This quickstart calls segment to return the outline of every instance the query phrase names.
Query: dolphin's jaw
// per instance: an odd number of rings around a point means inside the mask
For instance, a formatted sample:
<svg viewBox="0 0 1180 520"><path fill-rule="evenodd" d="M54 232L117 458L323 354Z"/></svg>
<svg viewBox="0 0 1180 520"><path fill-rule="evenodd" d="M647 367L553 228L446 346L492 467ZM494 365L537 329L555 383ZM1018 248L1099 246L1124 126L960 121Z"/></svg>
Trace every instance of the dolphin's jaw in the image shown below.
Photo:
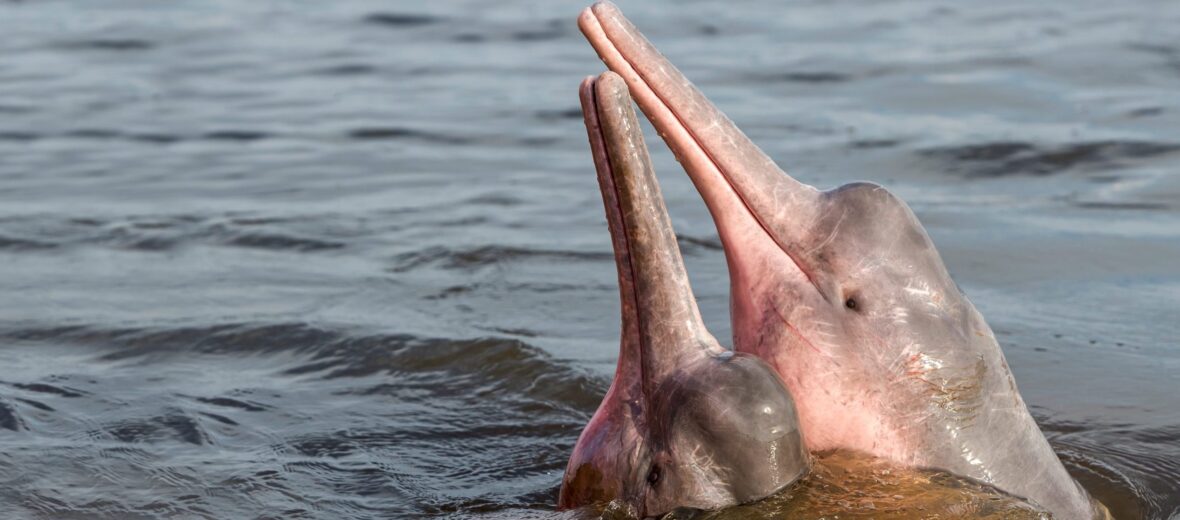
<svg viewBox="0 0 1180 520"><path fill-rule="evenodd" d="M650 396L657 385L680 367L722 350L704 325L691 288L670 220L668 216L626 85L615 73L607 73L597 79L587 78L582 84L580 95L618 268L623 328L623 349L631 359L620 356L620 368L625 362L637 366L643 394ZM635 377L634 369L626 377Z"/></svg>

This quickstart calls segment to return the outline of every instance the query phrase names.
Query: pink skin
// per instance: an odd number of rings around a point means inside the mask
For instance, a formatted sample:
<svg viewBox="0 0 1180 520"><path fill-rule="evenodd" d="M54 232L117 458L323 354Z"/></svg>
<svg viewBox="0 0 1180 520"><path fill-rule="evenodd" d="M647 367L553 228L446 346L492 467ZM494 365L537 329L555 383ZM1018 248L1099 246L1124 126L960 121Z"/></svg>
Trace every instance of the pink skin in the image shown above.
<svg viewBox="0 0 1180 520"><path fill-rule="evenodd" d="M860 451L910 466L938 468L983 481L1012 494L1026 498L1064 519L1100 517L1106 513L1068 474L1026 409L991 329L951 279L929 237L908 207L885 189L869 183L856 183L821 192L788 176L666 60L611 3L598 3L582 12L578 25L609 69L623 77L635 99L689 175L709 208L722 240L731 277L731 309L735 351L758 355L776 369L795 398L807 448L815 452L840 448Z"/></svg>

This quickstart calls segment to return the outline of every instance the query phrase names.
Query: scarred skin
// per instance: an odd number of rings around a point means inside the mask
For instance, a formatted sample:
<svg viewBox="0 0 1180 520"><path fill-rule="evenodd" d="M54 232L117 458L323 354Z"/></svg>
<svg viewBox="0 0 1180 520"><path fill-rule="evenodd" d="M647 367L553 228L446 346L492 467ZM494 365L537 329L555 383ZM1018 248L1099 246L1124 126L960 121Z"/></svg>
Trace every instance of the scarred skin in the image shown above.
<svg viewBox="0 0 1180 520"><path fill-rule="evenodd" d="M639 516L660 515L678 507L714 509L764 498L803 476L811 461L801 438L793 400L774 370L756 356L723 350L703 325L650 162L627 87L620 77L609 72L582 82L581 99L618 267L622 320L619 361L614 379L603 401L578 440L563 479L558 506L563 509L615 501Z"/></svg>
<svg viewBox="0 0 1180 520"><path fill-rule="evenodd" d="M950 277L930 238L907 205L882 187L860 182L821 192L788 176L666 60L611 3L598 3L582 12L578 25L608 67L625 79L636 101L684 167L711 211L723 244L731 278L731 310L735 351L757 355L776 369L794 396L808 450L853 449L909 466L937 468L976 479L1042 506L1061 519L1103 518L1108 514L1067 472L1027 410L992 330Z"/></svg>

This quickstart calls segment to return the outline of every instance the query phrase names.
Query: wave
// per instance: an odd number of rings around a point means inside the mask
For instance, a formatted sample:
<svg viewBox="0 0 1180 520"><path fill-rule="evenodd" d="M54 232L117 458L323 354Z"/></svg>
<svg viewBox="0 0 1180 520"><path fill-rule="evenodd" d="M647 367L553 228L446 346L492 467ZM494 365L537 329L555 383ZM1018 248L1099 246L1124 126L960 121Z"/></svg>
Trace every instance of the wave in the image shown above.
<svg viewBox="0 0 1180 520"><path fill-rule="evenodd" d="M0 331L0 338L18 342L21 355L46 356L65 348L76 361L80 352L93 351L86 361L58 368L49 379L33 377L0 383L0 427L39 441L19 451L0 441L0 475L24 474L24 480L0 477L0 502L16 496L19 516L30 511L49 517L95 514L138 514L154 500L178 511L217 510L219 516L248 516L264 503L268 510L317 511L317 515L352 518L436 514L462 515L521 510L551 510L560 475L576 437L605 392L608 382L521 340L501 337L443 338L391 333L362 333L354 329L291 323L228 323L186 327L103 327L99 325L15 327ZM46 494L37 484L54 474L62 485L62 493ZM154 481L151 501L135 491ZM47 405L37 409L19 400L34 399ZM109 501L99 507L93 496Z"/></svg>
<svg viewBox="0 0 1180 520"><path fill-rule="evenodd" d="M586 251L552 250L510 246L489 245L466 248L453 248L441 246L434 246L420 250L401 254L394 258L395 265L388 270L398 274L427 266L436 266L444 269L459 270L472 270L492 265L530 260L571 261L613 261L613 253L602 251Z"/></svg>
<svg viewBox="0 0 1180 520"><path fill-rule="evenodd" d="M1129 166L1155 158L1180 152L1180 143L1147 141L1105 140L1101 141L1087 141L1054 145L1041 145L1025 142L1007 141L929 148L918 151L919 156L939 161L952 172L971 177L1000 177L1016 175L1050 175L1074 170L1092 168L1116 168Z"/></svg>
<svg viewBox="0 0 1180 520"><path fill-rule="evenodd" d="M83 219L36 216L8 219L4 222L11 231L9 235L0 235L0 250L23 252L37 252L81 245L96 245L126 250L152 252L167 251L194 244L206 244L276 251L315 252L343 249L347 245L336 238L340 233L340 229L288 229L293 226L303 227L301 222L288 219L243 217L227 218L223 216L201 217L184 215L134 217L114 220ZM323 234L323 237L309 236L314 233Z"/></svg>
<svg viewBox="0 0 1180 520"><path fill-rule="evenodd" d="M420 14L381 12L368 14L361 19L365 23L398 28L413 27L436 24L444 21L444 18Z"/></svg>
<svg viewBox="0 0 1180 520"><path fill-rule="evenodd" d="M1042 418L1038 418L1047 437L1072 475L1076 478L1114 513L1116 518L1171 518L1180 513L1180 499L1175 492L1177 479L1180 479L1180 424L1146 427L1120 424L1080 423Z"/></svg>

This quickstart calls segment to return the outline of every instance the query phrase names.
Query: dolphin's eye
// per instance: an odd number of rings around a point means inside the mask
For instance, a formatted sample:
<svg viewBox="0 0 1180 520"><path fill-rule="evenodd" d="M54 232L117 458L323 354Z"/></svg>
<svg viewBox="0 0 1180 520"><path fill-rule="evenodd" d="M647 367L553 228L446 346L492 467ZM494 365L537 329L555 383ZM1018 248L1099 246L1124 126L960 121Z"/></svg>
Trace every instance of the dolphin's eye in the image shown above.
<svg viewBox="0 0 1180 520"><path fill-rule="evenodd" d="M857 302L854 298L850 297L845 301L845 307L851 310L855 310L859 307Z"/></svg>
<svg viewBox="0 0 1180 520"><path fill-rule="evenodd" d="M647 480L650 485L655 486L659 482L660 478L660 474L659 467L653 464L647 477Z"/></svg>

